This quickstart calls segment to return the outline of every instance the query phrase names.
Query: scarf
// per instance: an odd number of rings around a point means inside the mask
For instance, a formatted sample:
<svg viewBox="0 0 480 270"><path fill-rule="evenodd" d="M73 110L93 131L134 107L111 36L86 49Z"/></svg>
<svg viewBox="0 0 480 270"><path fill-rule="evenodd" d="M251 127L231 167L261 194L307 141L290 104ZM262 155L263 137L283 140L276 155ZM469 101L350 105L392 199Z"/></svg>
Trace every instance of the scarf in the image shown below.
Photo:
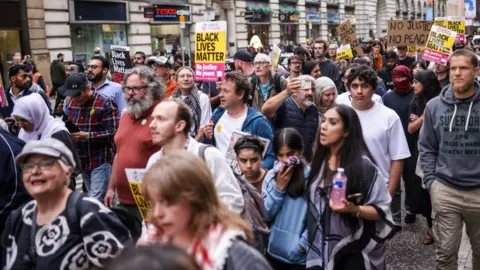
<svg viewBox="0 0 480 270"><path fill-rule="evenodd" d="M409 69L405 66L400 65L400 66L395 67L392 72L392 79L394 86L394 91L400 93L405 93L403 94L410 92L411 88L411 74Z"/></svg>
<svg viewBox="0 0 480 270"><path fill-rule="evenodd" d="M62 130L69 131L65 126L64 122L51 116L49 110L42 97L37 93L33 93L29 95L18 99L13 109L11 115L21 117L34 125L34 130L31 132L25 132L24 129L21 129L18 137L26 142L33 140L38 140L42 138L49 138L55 133Z"/></svg>
<svg viewBox="0 0 480 270"><path fill-rule="evenodd" d="M222 270L227 262L228 254L230 248L237 239L246 239L244 232L236 229L229 229L220 224L214 224L210 226L208 231L203 239L195 239L192 245L187 251L195 260L202 270ZM165 236L161 235L161 231L152 224L149 224L147 230L142 235L136 245L149 245L161 243L168 243L169 239Z"/></svg>
<svg viewBox="0 0 480 270"><path fill-rule="evenodd" d="M199 99L199 92L195 86L190 89L190 94L183 99L183 102L190 108L192 115L192 123L193 123L192 127L190 131L190 135L194 137L196 136L200 127L201 111L201 109ZM177 90L173 93L172 98L177 98L181 100L182 100L182 95L181 91L178 87Z"/></svg>
<svg viewBox="0 0 480 270"><path fill-rule="evenodd" d="M334 88L337 95L338 93L335 83L329 78L325 76L317 79L316 78L315 85L315 90L314 101L320 114L322 115L336 103L334 102L330 105L324 105L321 101L321 97L324 91Z"/></svg>

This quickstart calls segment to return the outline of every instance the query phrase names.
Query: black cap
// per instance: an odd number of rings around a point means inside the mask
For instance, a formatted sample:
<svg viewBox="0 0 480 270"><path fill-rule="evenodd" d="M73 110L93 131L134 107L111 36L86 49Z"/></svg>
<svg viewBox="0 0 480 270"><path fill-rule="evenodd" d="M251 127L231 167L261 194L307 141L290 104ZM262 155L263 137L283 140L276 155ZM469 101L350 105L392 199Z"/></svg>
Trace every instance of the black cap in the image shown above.
<svg viewBox="0 0 480 270"><path fill-rule="evenodd" d="M397 46L397 49L407 49L407 46Z"/></svg>
<svg viewBox="0 0 480 270"><path fill-rule="evenodd" d="M251 54L247 51L243 50L245 51L238 51L234 56L234 60L239 60L245 62L252 62L253 59L252 58Z"/></svg>
<svg viewBox="0 0 480 270"><path fill-rule="evenodd" d="M84 74L71 74L66 80L66 84L59 88L59 93L64 96L79 96L83 87L84 87L88 84L88 80Z"/></svg>

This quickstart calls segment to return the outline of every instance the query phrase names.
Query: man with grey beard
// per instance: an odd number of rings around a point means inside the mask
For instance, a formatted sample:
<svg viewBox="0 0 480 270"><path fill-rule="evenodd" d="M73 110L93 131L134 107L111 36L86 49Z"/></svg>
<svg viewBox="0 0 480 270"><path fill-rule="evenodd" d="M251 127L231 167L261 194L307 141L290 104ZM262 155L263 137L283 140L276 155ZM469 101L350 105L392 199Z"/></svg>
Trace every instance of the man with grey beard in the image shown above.
<svg viewBox="0 0 480 270"><path fill-rule="evenodd" d="M114 206L114 195L116 190L120 202L118 206L135 215L139 221L143 220L130 190L125 170L127 168L145 168L150 156L159 151L161 147L153 144L149 127L152 120L151 114L156 105L159 103L164 96L164 88L162 82L157 79L155 73L150 67L142 66L133 68L130 73L125 74L122 84L125 102L125 110L121 118L118 130L114 138L117 153L114 160L110 179L107 192L104 201L105 205L110 207Z"/></svg>

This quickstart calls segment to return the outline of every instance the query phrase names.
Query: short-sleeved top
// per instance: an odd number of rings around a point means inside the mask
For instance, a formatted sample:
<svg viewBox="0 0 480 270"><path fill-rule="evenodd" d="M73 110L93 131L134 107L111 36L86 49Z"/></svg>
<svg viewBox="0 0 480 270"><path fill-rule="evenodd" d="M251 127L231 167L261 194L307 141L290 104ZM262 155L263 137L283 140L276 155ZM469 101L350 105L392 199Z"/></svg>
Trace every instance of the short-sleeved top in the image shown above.
<svg viewBox="0 0 480 270"><path fill-rule="evenodd" d="M361 122L364 139L366 144L386 182L389 183L389 173L392 160L401 160L410 157L410 153L409 149L400 119L396 112L381 104L375 102L373 107L365 111L355 110Z"/></svg>
<svg viewBox="0 0 480 270"><path fill-rule="evenodd" d="M138 118L126 111L121 118L119 126L114 138L116 148L115 165L112 169L113 178L115 182L115 188L118 194L119 201L123 203L132 205L136 203L129 186L127 177L125 171L126 168L145 168L148 161L149 157L160 150L161 146L155 145L152 140L150 126L153 119L151 115L154 109L158 103L155 103Z"/></svg>
<svg viewBox="0 0 480 270"><path fill-rule="evenodd" d="M69 197L64 211L57 216L51 223L36 226L35 238L36 254L35 264L27 260L31 244L32 224L37 205L34 199L11 213L7 221L1 239L3 262L1 268L10 269L88 269L93 266L104 267L112 259L120 255L124 249L130 248L134 245L129 232L113 212L97 200L93 198L83 196L75 206L72 205L72 192ZM72 217L67 214L68 206L76 208L76 217Z"/></svg>
<svg viewBox="0 0 480 270"><path fill-rule="evenodd" d="M247 116L247 112L239 118L234 118L229 115L226 111L221 117L215 127L214 131L214 135L216 143L216 146L220 151L223 155L226 155L230 141L232 135L235 130L241 131Z"/></svg>

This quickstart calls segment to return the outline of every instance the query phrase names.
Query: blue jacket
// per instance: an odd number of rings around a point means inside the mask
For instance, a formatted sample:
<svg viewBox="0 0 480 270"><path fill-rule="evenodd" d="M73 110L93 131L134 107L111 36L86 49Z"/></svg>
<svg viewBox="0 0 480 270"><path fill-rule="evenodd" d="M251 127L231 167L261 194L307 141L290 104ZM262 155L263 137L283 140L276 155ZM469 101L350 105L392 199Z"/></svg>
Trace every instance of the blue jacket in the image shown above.
<svg viewBox="0 0 480 270"><path fill-rule="evenodd" d="M52 113L52 107L48 97L46 95L42 88L38 85L34 83L32 83L30 87L28 89L24 89L22 95L22 96L26 96L31 94L32 93L37 93L41 95L45 102L48 108L50 113ZM11 87L8 89L4 89L8 104L8 106L1 108L0 106L0 116L6 117L10 117L13 110L14 104L12 97L10 93Z"/></svg>
<svg viewBox="0 0 480 270"><path fill-rule="evenodd" d="M264 116L264 115L249 106L248 107L247 116L243 124L241 131L260 137L262 137L270 140L270 143L267 149L265 158L262 165L262 168L267 169L271 169L276 158L273 152L272 147L273 139L274 135L272 127L270 123ZM225 112L223 108L219 107L214 111L212 115L211 120L214 124L214 130L217 123ZM210 144L215 145L215 141L214 136L211 140L203 142Z"/></svg>
<svg viewBox="0 0 480 270"><path fill-rule="evenodd" d="M4 226L8 216L9 216L10 212L32 199L26 191L23 184L22 172L16 164L14 159L21 151L26 143L1 128L0 129L0 234L3 232Z"/></svg>
<svg viewBox="0 0 480 270"><path fill-rule="evenodd" d="M277 189L275 175L271 169L265 177L262 190L262 195L266 211L267 219L271 224L271 231L269 239L269 243L267 251L269 255L278 260L290 264L295 264L306 265L307 236L307 229L305 223L308 202L306 196L295 198L290 197L284 192ZM304 175L306 184L310 170L310 166L305 166ZM304 251L300 250L299 245L303 247Z"/></svg>

